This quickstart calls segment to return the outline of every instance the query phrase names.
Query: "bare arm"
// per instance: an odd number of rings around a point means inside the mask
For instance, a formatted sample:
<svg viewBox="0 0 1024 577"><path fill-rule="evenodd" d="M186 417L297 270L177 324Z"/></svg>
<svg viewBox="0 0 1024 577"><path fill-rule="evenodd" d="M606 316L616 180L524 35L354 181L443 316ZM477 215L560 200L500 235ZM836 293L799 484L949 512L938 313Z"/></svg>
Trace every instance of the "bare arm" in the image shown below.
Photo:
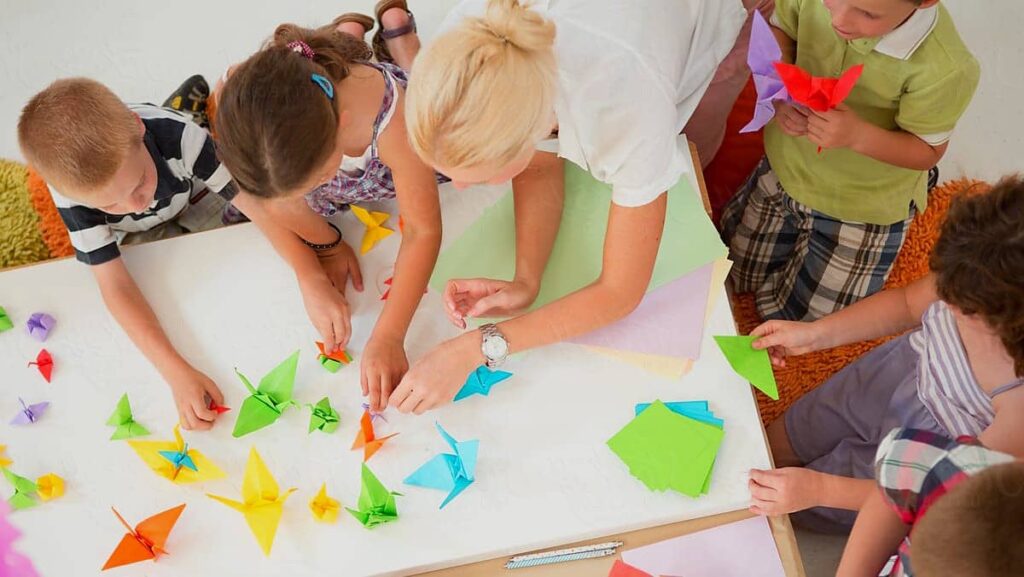
<svg viewBox="0 0 1024 577"><path fill-rule="evenodd" d="M880 572L891 555L897 551L900 543L909 532L909 527L902 522L894 511L887 506L879 492L874 489L861 509L843 554L837 573L837 577L876 577Z"/></svg>
<svg viewBox="0 0 1024 577"><path fill-rule="evenodd" d="M926 171L937 165L948 149L948 142L935 146L929 144L914 134L901 130L887 130L865 121L857 132L850 148L858 153L888 164L913 170Z"/></svg>
<svg viewBox="0 0 1024 577"><path fill-rule="evenodd" d="M921 317L929 305L938 300L933 276L929 275L903 288L887 289L866 298L824 318L814 322L816 331L823 336L819 349L830 348L850 343L897 334L920 325Z"/></svg>
<svg viewBox="0 0 1024 577"><path fill-rule="evenodd" d="M979 441L985 446L992 449L1010 454L1018 458L1024 458L1024 422L1016 416L1024 414L1024 388L1018 388L1006 392L993 398L993 405L996 412L996 416L991 425L984 430L979 436Z"/></svg>
<svg viewBox="0 0 1024 577"><path fill-rule="evenodd" d="M513 179L513 190L516 232L516 263L515 280L527 287L535 298L558 232L564 201L564 161L551 152L536 152L527 169Z"/></svg>
<svg viewBox="0 0 1024 577"><path fill-rule="evenodd" d="M787 33L778 27L772 26L771 29L780 47L782 54L782 62L791 64L795 62L796 54L796 41L790 37Z"/></svg>

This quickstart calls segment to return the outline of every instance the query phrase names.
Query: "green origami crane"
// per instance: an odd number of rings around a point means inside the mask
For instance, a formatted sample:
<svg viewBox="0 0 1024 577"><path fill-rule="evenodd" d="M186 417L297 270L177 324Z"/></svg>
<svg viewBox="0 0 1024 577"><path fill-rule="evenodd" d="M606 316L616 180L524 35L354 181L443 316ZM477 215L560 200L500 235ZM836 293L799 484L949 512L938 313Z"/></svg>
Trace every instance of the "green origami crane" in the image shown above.
<svg viewBox="0 0 1024 577"><path fill-rule="evenodd" d="M38 485L34 482L28 479L15 474L5 467L3 473L7 480L13 485L15 492L8 500L13 510L18 510L30 508L39 504L35 497L38 495Z"/></svg>
<svg viewBox="0 0 1024 577"><path fill-rule="evenodd" d="M362 466L362 486L360 496L358 500L358 511L347 507L347 511L368 529L384 523L390 522L398 518L397 506L394 497L402 494L386 489L364 462Z"/></svg>
<svg viewBox="0 0 1024 577"><path fill-rule="evenodd" d="M3 307L0 307L0 332L4 332L13 328L13 322L10 318L6 311Z"/></svg>
<svg viewBox="0 0 1024 577"><path fill-rule="evenodd" d="M120 399L115 410L106 423L106 425L116 427L116 428L110 440L120 440L127 439L149 435L150 433L146 428L134 420L127 394L125 392Z"/></svg>
<svg viewBox="0 0 1024 577"><path fill-rule="evenodd" d="M249 391L251 395L242 402L232 435L237 438L265 427L275 422L288 406L299 406L292 398L299 353L296 351L261 379L258 388L254 388L249 380L236 369L236 373Z"/></svg>
<svg viewBox="0 0 1024 577"><path fill-rule="evenodd" d="M324 397L315 405L308 405L311 409L311 414L308 433L318 429L325 433L332 433L340 426L340 415L331 405L328 397Z"/></svg>

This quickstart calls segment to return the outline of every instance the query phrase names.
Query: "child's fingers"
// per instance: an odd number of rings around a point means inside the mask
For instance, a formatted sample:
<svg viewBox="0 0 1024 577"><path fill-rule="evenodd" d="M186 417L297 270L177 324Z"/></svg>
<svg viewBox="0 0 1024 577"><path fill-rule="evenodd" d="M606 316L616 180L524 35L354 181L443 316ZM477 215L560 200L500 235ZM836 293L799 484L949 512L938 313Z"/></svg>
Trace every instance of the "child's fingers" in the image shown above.
<svg viewBox="0 0 1024 577"><path fill-rule="evenodd" d="M750 332L750 336L761 337L765 336L773 332L775 328L775 325L773 321L768 321L757 326Z"/></svg>
<svg viewBox="0 0 1024 577"><path fill-rule="evenodd" d="M750 507L758 509L762 513L758 513L765 516L771 516L775 515L775 508L774 504L769 502L757 499L752 499Z"/></svg>
<svg viewBox="0 0 1024 577"><path fill-rule="evenodd" d="M357 258L353 256L350 262L349 271L353 285L357 292L362 292L364 288L363 285L363 280L359 263Z"/></svg>
<svg viewBox="0 0 1024 577"><path fill-rule="evenodd" d="M202 424L208 424L214 421L217 415L215 411L210 410L203 402L204 399L199 399L192 402L191 410L196 417L197 421L196 425L201 427Z"/></svg>
<svg viewBox="0 0 1024 577"><path fill-rule="evenodd" d="M179 422L184 430L191 430L195 428L195 418L187 408L179 408Z"/></svg>
<svg viewBox="0 0 1024 577"><path fill-rule="evenodd" d="M224 402L224 398L222 393L217 385L211 381L210 381L205 388L206 393L210 399L218 405L222 405ZM209 404L207 402L207 407Z"/></svg>
<svg viewBox="0 0 1024 577"><path fill-rule="evenodd" d="M368 398L368 403L372 411L380 411L382 405L380 401L380 388L379 375L375 374L369 374L367 377L367 384L369 393Z"/></svg>
<svg viewBox="0 0 1024 577"><path fill-rule="evenodd" d="M764 501L774 501L777 495L777 491L773 488L764 486L759 484L753 480L749 480L748 483L748 489L752 497Z"/></svg>
<svg viewBox="0 0 1024 577"><path fill-rule="evenodd" d="M360 377L360 381L362 393L363 397L368 397L369 394L368 377L366 365L361 364Z"/></svg>
<svg viewBox="0 0 1024 577"><path fill-rule="evenodd" d="M751 469L749 472L750 479L760 485L770 487L774 487L775 476L772 471L768 470Z"/></svg>
<svg viewBox="0 0 1024 577"><path fill-rule="evenodd" d="M386 407L391 394L393 385L392 383L391 374L387 371L383 371L380 376L379 396L379 400L376 411L383 411Z"/></svg>

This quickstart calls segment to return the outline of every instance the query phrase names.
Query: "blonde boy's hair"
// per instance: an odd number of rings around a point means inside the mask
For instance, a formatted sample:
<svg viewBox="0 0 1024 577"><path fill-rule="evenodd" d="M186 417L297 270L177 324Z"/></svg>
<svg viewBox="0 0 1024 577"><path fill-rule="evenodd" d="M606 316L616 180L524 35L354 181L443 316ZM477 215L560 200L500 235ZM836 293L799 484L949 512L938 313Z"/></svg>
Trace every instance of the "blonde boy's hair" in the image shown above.
<svg viewBox="0 0 1024 577"><path fill-rule="evenodd" d="M80 194L89 192L108 183L119 169L132 145L138 143L141 137L137 118L117 96L101 83L85 78L59 79L33 97L22 111L18 125L18 140L23 154L28 162L46 180L61 190Z"/></svg>
<svg viewBox="0 0 1024 577"><path fill-rule="evenodd" d="M910 536L911 565L918 577L1000 577L1024 574L1024 462L1015 462L991 467L957 486L935 503L914 527Z"/></svg>
<svg viewBox="0 0 1024 577"><path fill-rule="evenodd" d="M557 72L554 51L555 25L517 0L490 0L485 16L469 18L439 38L418 56L412 67L406 98L406 121L412 147L427 163L447 167L504 166L543 139L553 127Z"/></svg>

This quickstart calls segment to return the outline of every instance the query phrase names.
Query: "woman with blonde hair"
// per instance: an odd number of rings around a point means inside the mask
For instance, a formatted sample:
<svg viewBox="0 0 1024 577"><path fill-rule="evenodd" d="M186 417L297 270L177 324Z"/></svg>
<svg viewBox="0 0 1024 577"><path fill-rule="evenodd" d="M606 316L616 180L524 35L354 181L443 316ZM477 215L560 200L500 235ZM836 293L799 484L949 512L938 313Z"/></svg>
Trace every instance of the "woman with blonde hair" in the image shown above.
<svg viewBox="0 0 1024 577"><path fill-rule="evenodd" d="M454 279L448 282L444 298L451 321L464 329L466 317L514 316L528 309L536 297L560 222L564 191L562 159L568 159L612 187L612 204L607 225L602 274L594 283L538 309L444 342L414 364L391 396L390 404L402 411L419 413L451 400L469 372L481 363L498 367L508 354L553 343L605 326L625 316L639 304L648 286L661 238L669 190L685 171L686 159L677 137L693 114L720 64L732 48L746 16L742 0L553 0L527 5L517 0L463 0L449 16L441 35L417 56L411 71L406 104L407 132L413 148L425 162L452 179L456 186L512 181L516 216L516 270L514 280Z"/></svg>

